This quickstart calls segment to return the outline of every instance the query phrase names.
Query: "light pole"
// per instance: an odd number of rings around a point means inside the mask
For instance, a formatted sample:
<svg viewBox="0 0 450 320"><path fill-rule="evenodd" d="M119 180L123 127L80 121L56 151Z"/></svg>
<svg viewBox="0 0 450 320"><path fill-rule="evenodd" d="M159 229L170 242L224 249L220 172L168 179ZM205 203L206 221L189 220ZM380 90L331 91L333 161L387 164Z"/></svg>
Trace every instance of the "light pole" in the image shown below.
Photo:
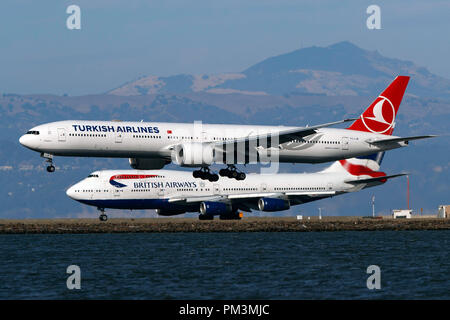
<svg viewBox="0 0 450 320"><path fill-rule="evenodd" d="M375 197L373 194L372 199L372 216L374 219L375 215Z"/></svg>

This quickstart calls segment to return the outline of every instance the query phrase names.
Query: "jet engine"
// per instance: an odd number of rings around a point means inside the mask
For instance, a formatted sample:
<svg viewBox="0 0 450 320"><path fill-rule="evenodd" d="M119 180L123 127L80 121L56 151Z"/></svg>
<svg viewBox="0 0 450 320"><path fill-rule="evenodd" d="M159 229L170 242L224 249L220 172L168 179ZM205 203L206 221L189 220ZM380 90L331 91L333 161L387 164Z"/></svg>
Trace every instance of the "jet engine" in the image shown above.
<svg viewBox="0 0 450 320"><path fill-rule="evenodd" d="M289 200L287 200L276 198L260 198L258 201L258 207L260 211L270 211L268 212L279 211L287 210L290 208L290 204Z"/></svg>
<svg viewBox="0 0 450 320"><path fill-rule="evenodd" d="M134 169L148 170L153 169L161 169L167 164L171 162L163 159L151 158L129 158L129 162L131 167Z"/></svg>
<svg viewBox="0 0 450 320"><path fill-rule="evenodd" d="M231 204L223 202L212 202L209 201L205 202L201 202L200 205L200 213L203 215L218 215L230 213L232 212L232 208Z"/></svg>
<svg viewBox="0 0 450 320"><path fill-rule="evenodd" d="M181 214L185 213L186 211L182 209L157 209L155 210L158 215L165 216L169 216Z"/></svg>
<svg viewBox="0 0 450 320"><path fill-rule="evenodd" d="M200 143L187 143L185 144L181 144L175 147L174 153L172 157L175 163L181 166L187 166L194 167L207 166L211 165L214 161L215 155L215 151L214 147L210 144Z"/></svg>

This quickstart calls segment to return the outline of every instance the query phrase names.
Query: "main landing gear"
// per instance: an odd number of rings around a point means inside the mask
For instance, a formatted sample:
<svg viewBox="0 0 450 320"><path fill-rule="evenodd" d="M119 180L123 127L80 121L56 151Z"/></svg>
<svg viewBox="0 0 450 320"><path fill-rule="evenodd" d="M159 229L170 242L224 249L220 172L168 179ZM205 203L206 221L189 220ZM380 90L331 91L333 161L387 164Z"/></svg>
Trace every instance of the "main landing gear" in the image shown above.
<svg viewBox="0 0 450 320"><path fill-rule="evenodd" d="M227 165L229 166L225 169L221 169L219 172L219 175L223 177L233 178L237 180L243 180L246 178L246 174L243 172L238 171L235 165Z"/></svg>
<svg viewBox="0 0 450 320"><path fill-rule="evenodd" d="M219 215L219 219L222 220L241 220L242 218L241 214L237 211L234 211L234 212L226 214L223 214ZM214 220L214 216L212 215L204 214L200 214L198 218L200 219L198 220Z"/></svg>
<svg viewBox="0 0 450 320"><path fill-rule="evenodd" d="M101 207L97 208L101 213L99 217L99 220L102 221L107 221L108 219L107 215L105 213L105 209L103 208L99 208Z"/></svg>
<svg viewBox="0 0 450 320"><path fill-rule="evenodd" d="M219 180L219 176L216 174L211 172L209 168L207 167L203 167L199 170L197 170L193 171L193 177L196 178L200 178L203 180L208 180L211 182L215 182Z"/></svg>
<svg viewBox="0 0 450 320"><path fill-rule="evenodd" d="M55 171L55 166L53 164L53 155L44 153L41 153L41 157L45 158L46 159L46 163L48 163L47 169L46 167L47 172L51 173Z"/></svg>

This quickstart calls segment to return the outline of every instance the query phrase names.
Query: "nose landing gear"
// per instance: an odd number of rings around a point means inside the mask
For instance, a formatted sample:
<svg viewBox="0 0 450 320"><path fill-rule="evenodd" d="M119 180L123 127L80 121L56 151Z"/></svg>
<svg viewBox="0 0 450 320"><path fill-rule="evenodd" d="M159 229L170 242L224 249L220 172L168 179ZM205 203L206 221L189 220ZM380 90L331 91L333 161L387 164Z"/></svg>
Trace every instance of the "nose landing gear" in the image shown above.
<svg viewBox="0 0 450 320"><path fill-rule="evenodd" d="M243 172L238 171L235 165L227 165L229 166L225 169L222 169L219 171L219 175L223 177L226 176L224 177L232 178L238 180L245 180L246 176L247 175Z"/></svg>
<svg viewBox="0 0 450 320"><path fill-rule="evenodd" d="M53 164L53 155L44 153L41 153L41 157L45 158L46 159L46 163L48 163L47 169L46 167L47 172L51 173L55 171L55 166Z"/></svg>
<svg viewBox="0 0 450 320"><path fill-rule="evenodd" d="M196 178L200 178L203 180L208 180L211 182L215 182L219 180L219 176L216 174L211 172L209 168L207 167L203 167L199 170L197 170L193 171L193 177Z"/></svg>
<svg viewBox="0 0 450 320"><path fill-rule="evenodd" d="M103 208L97 208L101 213L99 217L99 220L102 221L107 221L108 219L107 215L105 213L105 209Z"/></svg>

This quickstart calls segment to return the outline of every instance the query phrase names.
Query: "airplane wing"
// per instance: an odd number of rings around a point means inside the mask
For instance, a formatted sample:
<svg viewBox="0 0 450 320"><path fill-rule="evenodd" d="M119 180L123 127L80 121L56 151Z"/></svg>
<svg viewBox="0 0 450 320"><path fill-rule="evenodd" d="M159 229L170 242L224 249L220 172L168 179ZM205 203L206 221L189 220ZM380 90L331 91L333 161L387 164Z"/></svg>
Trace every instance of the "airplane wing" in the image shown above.
<svg viewBox="0 0 450 320"><path fill-rule="evenodd" d="M422 136L416 136L408 137L392 138L384 139L380 140L368 141L368 143L378 146L385 145L385 144L398 143L404 142L404 143L408 144L409 141L436 137L436 135L426 135Z"/></svg>
<svg viewBox="0 0 450 320"><path fill-rule="evenodd" d="M215 201L230 201L244 199L251 199L265 197L280 197L283 193L255 193L251 194L247 194L221 195L204 196L182 197L178 197L170 198L169 201L170 203L179 202L190 203L210 201L214 202Z"/></svg>
<svg viewBox="0 0 450 320"><path fill-rule="evenodd" d="M268 142L268 146L270 141L276 137L278 137L278 143L280 144L307 136L316 133L318 129L335 125L351 121L355 121L357 119L345 119L343 120L321 124L313 126L305 127L294 128L294 129L281 130L277 132L255 135L221 142L217 142L214 144L218 147L221 147L225 149L227 145L233 145L237 143L252 143L253 146L258 147L260 144L260 140Z"/></svg>
<svg viewBox="0 0 450 320"><path fill-rule="evenodd" d="M273 198L280 198L292 200L301 203L309 202L332 196L337 193L334 191L323 191L299 192L291 191L293 192L253 193L244 194L222 195L183 197L174 197L169 199L169 203L188 204L198 203L207 201L216 202L230 202L237 205L241 210L250 211L253 209L257 210L257 200L262 197Z"/></svg>
<svg viewBox="0 0 450 320"><path fill-rule="evenodd" d="M408 173L403 173L399 174L391 175L387 176L383 176L372 178L363 179L349 180L344 181L344 182L353 184L357 184L374 182L381 181L387 179L393 178L401 176L408 175Z"/></svg>

